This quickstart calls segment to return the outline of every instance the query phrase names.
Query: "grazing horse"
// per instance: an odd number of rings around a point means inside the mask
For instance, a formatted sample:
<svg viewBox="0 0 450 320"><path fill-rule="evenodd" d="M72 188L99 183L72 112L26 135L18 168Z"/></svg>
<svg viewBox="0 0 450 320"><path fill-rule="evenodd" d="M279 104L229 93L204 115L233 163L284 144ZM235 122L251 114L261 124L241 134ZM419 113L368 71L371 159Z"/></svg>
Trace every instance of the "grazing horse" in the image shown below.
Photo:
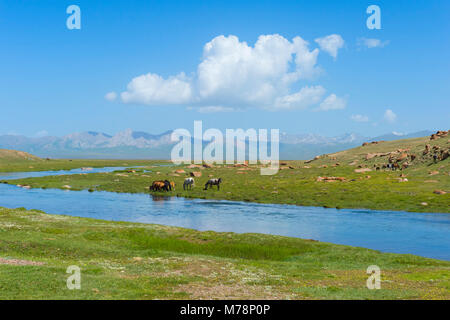
<svg viewBox="0 0 450 320"><path fill-rule="evenodd" d="M222 181L222 179L220 178L216 179L212 179L208 180L208 181L205 185L205 189L203 190L207 190L209 188L207 187L212 187L213 185L217 185L217 190L221 189L220 188L220 184Z"/></svg>
<svg viewBox="0 0 450 320"><path fill-rule="evenodd" d="M195 187L195 182L193 178L191 177L189 177L185 179L183 185L183 190L186 190L186 188L191 189L194 185Z"/></svg>
<svg viewBox="0 0 450 320"><path fill-rule="evenodd" d="M153 181L153 182L149 189L151 190L149 191L159 191L167 189L164 187L166 187L164 181Z"/></svg>
<svg viewBox="0 0 450 320"><path fill-rule="evenodd" d="M400 169L400 167L398 163L388 163L386 166L386 168L391 170L394 171L398 169Z"/></svg>
<svg viewBox="0 0 450 320"><path fill-rule="evenodd" d="M153 191L167 191L172 190L170 182L167 180L161 181L154 181L150 187L150 190Z"/></svg>
<svg viewBox="0 0 450 320"><path fill-rule="evenodd" d="M175 183L168 180L164 180L164 183L167 190L165 191L172 191L172 189L175 190Z"/></svg>

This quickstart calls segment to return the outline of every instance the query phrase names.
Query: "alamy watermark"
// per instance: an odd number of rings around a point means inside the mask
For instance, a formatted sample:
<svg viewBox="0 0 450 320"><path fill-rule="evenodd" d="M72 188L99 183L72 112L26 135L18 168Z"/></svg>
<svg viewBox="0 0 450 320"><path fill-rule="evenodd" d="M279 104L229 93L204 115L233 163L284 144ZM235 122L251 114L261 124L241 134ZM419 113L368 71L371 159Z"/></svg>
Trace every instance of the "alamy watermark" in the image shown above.
<svg viewBox="0 0 450 320"><path fill-rule="evenodd" d="M366 24L367 28L371 30L375 29L380 30L381 28L381 8L377 5L369 5L366 10L366 13L371 15L366 19ZM69 30L77 29L81 29L81 8L77 5L71 5L66 8L66 13L70 15L66 21L66 25Z"/></svg>
<svg viewBox="0 0 450 320"><path fill-rule="evenodd" d="M370 275L366 282L366 284L367 288L371 290L376 289L381 289L381 269L376 265L372 265L367 268L366 273Z"/></svg>
<svg viewBox="0 0 450 320"><path fill-rule="evenodd" d="M269 138L267 129L248 129L245 131L242 129L226 129L224 134L219 129L211 128L203 132L203 126L202 121L194 121L194 134L192 135L188 129L178 129L174 130L171 136L172 142L178 142L173 148L171 152L171 160L174 164L191 163L200 164L204 163L213 164L232 164L236 163L243 164L248 160L248 164L262 164L260 175L273 175L277 173L279 169L279 129L271 129ZM207 143L206 147L202 148L205 141Z"/></svg>
<svg viewBox="0 0 450 320"><path fill-rule="evenodd" d="M376 29L378 30L381 29L381 10L379 6L375 5L371 5L367 7L366 12L366 13L371 15L367 18L366 23L367 28L371 30Z"/></svg>
<svg viewBox="0 0 450 320"><path fill-rule="evenodd" d="M67 279L66 284L68 289L71 290L80 290L81 288L81 270L78 266L74 265L72 265L67 268L66 273L71 274Z"/></svg>
<svg viewBox="0 0 450 320"><path fill-rule="evenodd" d="M66 12L66 13L71 15L66 19L66 25L69 30L77 29L81 29L81 10L79 6L75 5L71 5L67 7Z"/></svg>

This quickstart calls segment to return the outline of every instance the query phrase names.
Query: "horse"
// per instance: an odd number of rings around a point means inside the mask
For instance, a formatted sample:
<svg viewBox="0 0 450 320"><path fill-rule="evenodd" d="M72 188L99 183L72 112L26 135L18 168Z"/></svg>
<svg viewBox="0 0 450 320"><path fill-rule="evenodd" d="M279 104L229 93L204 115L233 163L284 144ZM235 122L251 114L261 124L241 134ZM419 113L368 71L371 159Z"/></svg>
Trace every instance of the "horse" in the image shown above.
<svg viewBox="0 0 450 320"><path fill-rule="evenodd" d="M222 179L220 178L216 179L212 179L208 180L208 181L205 185L205 189L203 190L208 190L208 187L212 187L213 185L217 185L217 190L220 190L220 184L222 181Z"/></svg>
<svg viewBox="0 0 450 320"><path fill-rule="evenodd" d="M154 181L150 187L149 189L152 191L171 191L172 189L171 183L167 180L162 181L160 180L158 181Z"/></svg>
<svg viewBox="0 0 450 320"><path fill-rule="evenodd" d="M165 191L172 191L172 189L175 190L175 183L168 180L164 180L164 183L167 190Z"/></svg>
<svg viewBox="0 0 450 320"><path fill-rule="evenodd" d="M391 170L394 171L400 168L398 163L388 163L386 166L386 168Z"/></svg>
<svg viewBox="0 0 450 320"><path fill-rule="evenodd" d="M167 189L164 187L166 187L164 181L153 181L152 184L149 189L151 190L149 191L159 191Z"/></svg>
<svg viewBox="0 0 450 320"><path fill-rule="evenodd" d="M186 188L191 189L194 185L195 187L195 182L193 178L191 177L187 177L189 178L185 178L183 185L183 190L186 190Z"/></svg>

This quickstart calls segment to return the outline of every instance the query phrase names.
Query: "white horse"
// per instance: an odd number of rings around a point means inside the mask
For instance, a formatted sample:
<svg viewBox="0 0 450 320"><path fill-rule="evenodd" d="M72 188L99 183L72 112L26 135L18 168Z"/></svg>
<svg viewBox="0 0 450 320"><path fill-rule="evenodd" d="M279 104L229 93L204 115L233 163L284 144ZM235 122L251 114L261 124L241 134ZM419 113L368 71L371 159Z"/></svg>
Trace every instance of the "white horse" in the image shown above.
<svg viewBox="0 0 450 320"><path fill-rule="evenodd" d="M186 188L191 189L194 185L195 187L195 182L193 178L191 177L187 177L189 178L185 178L183 185L183 189L186 190Z"/></svg>

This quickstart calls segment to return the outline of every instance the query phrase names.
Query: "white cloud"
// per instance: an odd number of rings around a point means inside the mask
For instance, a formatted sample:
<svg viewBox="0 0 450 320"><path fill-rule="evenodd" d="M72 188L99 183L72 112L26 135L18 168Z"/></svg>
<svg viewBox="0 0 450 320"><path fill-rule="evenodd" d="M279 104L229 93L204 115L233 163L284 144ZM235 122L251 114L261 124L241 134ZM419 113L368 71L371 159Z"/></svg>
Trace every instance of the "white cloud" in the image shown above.
<svg viewBox="0 0 450 320"><path fill-rule="evenodd" d="M396 121L397 117L397 116L392 110L388 109L387 109L384 114L384 119L388 122L392 123Z"/></svg>
<svg viewBox="0 0 450 320"><path fill-rule="evenodd" d="M369 120L368 116L357 114L356 115L352 115L351 118L353 121L358 122L368 122Z"/></svg>
<svg viewBox="0 0 450 320"><path fill-rule="evenodd" d="M322 101L316 111L317 111L340 110L345 108L347 103L346 99L338 97L334 94L330 94L326 99Z"/></svg>
<svg viewBox="0 0 450 320"><path fill-rule="evenodd" d="M117 97L117 93L115 92L107 92L109 93L105 94L104 98L109 101L115 101Z"/></svg>
<svg viewBox="0 0 450 320"><path fill-rule="evenodd" d="M344 46L344 41L343 39L340 35L334 34L324 37L315 39L315 42L317 42L322 50L326 52L336 59L337 58L338 50Z"/></svg>
<svg viewBox="0 0 450 320"><path fill-rule="evenodd" d="M253 48L245 42L240 42L236 36L225 37L221 36L215 38L204 46L203 60L198 67L197 77L198 100L209 103L220 104L241 104L259 106L270 105L277 97L288 93L290 85L299 80L311 77L318 73L317 62L318 49L310 51L308 47L308 43L299 37L294 38L292 42L279 35L261 35Z"/></svg>
<svg viewBox="0 0 450 320"><path fill-rule="evenodd" d="M255 107L272 110L283 109L303 109L320 102L326 90L320 86L305 86L296 92L292 92L292 87L298 84L300 80L309 80L314 78L322 72L317 63L319 49L309 49L309 43L298 36L291 41L277 34L273 35L261 35L253 47L235 36L219 36L205 44L201 61L195 73L188 77L183 73L165 78L156 74L150 73L136 77L128 84L126 91L121 93L121 102L151 105L188 105L200 112L221 112L236 108ZM336 35L325 37L329 43L324 50L331 50L335 47L336 52L343 42L342 38Z"/></svg>
<svg viewBox="0 0 450 320"><path fill-rule="evenodd" d="M136 77L128 84L126 92L122 92L121 95L122 101L126 103L135 103L151 105L164 104L181 104L191 102L192 90L190 80L182 73L165 79L156 74L150 73Z"/></svg>
<svg viewBox="0 0 450 320"><path fill-rule="evenodd" d="M381 48L386 46L389 44L389 40L383 41L379 40L381 39L369 38L361 38L357 41L360 46L364 46L368 48L374 48L379 47Z"/></svg>

